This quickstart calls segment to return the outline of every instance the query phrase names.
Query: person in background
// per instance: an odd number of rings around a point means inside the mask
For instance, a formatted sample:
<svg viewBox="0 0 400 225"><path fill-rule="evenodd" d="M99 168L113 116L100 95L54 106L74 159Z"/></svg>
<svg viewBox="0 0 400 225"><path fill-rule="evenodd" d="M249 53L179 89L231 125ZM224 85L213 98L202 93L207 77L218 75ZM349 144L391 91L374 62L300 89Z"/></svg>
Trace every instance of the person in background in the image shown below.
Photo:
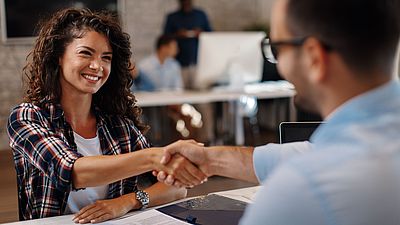
<svg viewBox="0 0 400 225"><path fill-rule="evenodd" d="M199 41L199 36L201 32L207 32L212 31L208 18L205 12L199 9L193 7L192 0L179 0L179 10L171 13L167 16L164 28L164 35L173 35L178 40L179 52L176 57L182 67L182 72L185 88L193 88L193 81L195 73L195 66L197 63L197 56Z"/></svg>
<svg viewBox="0 0 400 225"><path fill-rule="evenodd" d="M132 91L179 91L183 90L183 86L181 74L181 68L179 64L174 58L179 50L175 37L163 35L157 39L155 44L156 52L150 56L140 61L138 65L139 69L138 75L135 79L136 83L132 87ZM167 136L166 133L170 133L169 127L163 127L159 124L164 124L165 115L174 122L174 127L181 137L188 138L193 135L198 130L199 126L202 122L201 120L197 122L195 118L199 114L194 107L188 104L183 105L170 105L165 108L152 108L146 109L146 116L149 117L148 121L151 125L154 138L153 139L154 142ZM189 107L191 110L184 110Z"/></svg>
<svg viewBox="0 0 400 225"><path fill-rule="evenodd" d="M142 76L139 73L139 72L136 65L131 72L131 76L133 80L133 83L130 89L131 89L131 92L140 91L154 91L155 89L154 84L150 81L148 77Z"/></svg>
<svg viewBox="0 0 400 225"><path fill-rule="evenodd" d="M180 153L196 164L208 175L220 175L262 183L253 203L249 206L239 224L246 225L265 224L278 225L340 224L387 225L399 225L400 199L400 84L398 79L393 77L400 37L400 2L396 0L277 0L272 9L270 39L263 43L270 60L276 62L281 75L295 86L297 93L294 100L297 105L323 116L325 123L319 127L311 137L312 144L308 150L295 148L283 149L275 145L269 145L257 147L201 147L194 144L179 142L166 149L165 162L175 153ZM159 180L174 184L174 177L158 172Z"/></svg>
<svg viewBox="0 0 400 225"><path fill-rule="evenodd" d="M178 0L179 4L179 8L178 10L167 15L164 27L164 34L174 36L178 42L179 52L176 57L182 68L182 76L185 89L195 89L194 80L196 73L196 69L199 41L199 36L201 32L207 32L212 31L207 15L203 10L193 7L193 3L192 0ZM199 104L194 106L200 113L202 122L201 129L195 136L196 139L206 143L215 142L214 119L214 109L212 104Z"/></svg>
<svg viewBox="0 0 400 225"><path fill-rule="evenodd" d="M49 217L75 213L73 221L77 223L96 223L121 216L131 210L157 205L176 200L186 196L186 189L169 187L159 181L142 190L138 188L138 175L156 169L173 170L159 163L163 153L162 148L152 148L144 135L147 128L140 120L141 110L135 103L135 97L129 90L132 80L131 74L132 66L130 62L131 54L129 36L123 32L116 18L106 12L93 12L87 9L68 8L57 12L48 20L43 23L33 49L28 58L23 71L26 76L26 85L25 102L14 108L9 117L7 128L17 173L18 195L21 220ZM175 159L175 169L184 170L197 170L197 168L182 157ZM199 172L199 184L205 177Z"/></svg>
<svg viewBox="0 0 400 225"><path fill-rule="evenodd" d="M155 53L139 62L138 66L139 70L139 75L144 77L151 82L153 87L154 87L154 91L173 90L182 90L183 86L181 74L181 68L178 62L174 58L177 54L179 49L176 40L171 36L167 36L163 35L158 38L155 45L156 49Z"/></svg>

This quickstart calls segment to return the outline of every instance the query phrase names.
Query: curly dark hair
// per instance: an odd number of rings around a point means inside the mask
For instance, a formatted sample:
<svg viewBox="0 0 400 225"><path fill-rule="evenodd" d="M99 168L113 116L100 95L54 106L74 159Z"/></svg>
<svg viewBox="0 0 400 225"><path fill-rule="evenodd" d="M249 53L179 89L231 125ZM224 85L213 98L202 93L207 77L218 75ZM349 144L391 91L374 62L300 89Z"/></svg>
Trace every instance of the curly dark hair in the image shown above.
<svg viewBox="0 0 400 225"><path fill-rule="evenodd" d="M126 117L134 121L135 125L144 133L148 130L148 126L142 123L140 117L142 110L135 104L136 100L134 95L130 91L130 86L134 83L130 74L134 67L131 63L130 59L132 54L130 44L130 38L128 34L123 32L116 16L106 11L96 12L86 9L68 8L57 12L49 19L41 23L38 36L33 49L28 56L26 66L22 69L27 79L26 86L25 101L42 106L44 98L53 103L59 103L61 96L61 90L59 78L60 74L59 58L64 54L66 48L74 39L83 37L87 31L95 31L104 35L108 38L113 52L110 75L106 83L93 96L93 105L97 107L103 112L110 115L117 115Z"/></svg>

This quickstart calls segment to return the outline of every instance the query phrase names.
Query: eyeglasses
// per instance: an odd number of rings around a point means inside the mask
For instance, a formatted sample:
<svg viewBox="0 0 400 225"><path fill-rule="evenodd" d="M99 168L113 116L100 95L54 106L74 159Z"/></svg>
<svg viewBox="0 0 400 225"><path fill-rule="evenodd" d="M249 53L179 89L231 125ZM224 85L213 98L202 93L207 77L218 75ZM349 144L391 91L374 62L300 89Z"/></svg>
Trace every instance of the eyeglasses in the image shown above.
<svg viewBox="0 0 400 225"><path fill-rule="evenodd" d="M266 60L272 63L276 64L277 62L278 57L279 53L277 48L280 46L284 45L299 46L303 45L303 44L308 37L299 38L291 39L293 40L282 41L272 42L269 38L266 37L262 40L261 44L262 54L264 58L264 60Z"/></svg>

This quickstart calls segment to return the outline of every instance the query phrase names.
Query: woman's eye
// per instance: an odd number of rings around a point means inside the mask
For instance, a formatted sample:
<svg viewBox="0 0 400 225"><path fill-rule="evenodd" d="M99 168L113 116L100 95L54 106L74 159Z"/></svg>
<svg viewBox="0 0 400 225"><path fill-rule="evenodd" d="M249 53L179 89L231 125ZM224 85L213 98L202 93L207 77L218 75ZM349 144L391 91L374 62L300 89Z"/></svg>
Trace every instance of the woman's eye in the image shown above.
<svg viewBox="0 0 400 225"><path fill-rule="evenodd" d="M111 61L112 59L112 57L110 56L103 56L103 59L106 61Z"/></svg>
<svg viewBox="0 0 400 225"><path fill-rule="evenodd" d="M82 51L78 53L84 55L86 56L90 56L92 54L88 51Z"/></svg>

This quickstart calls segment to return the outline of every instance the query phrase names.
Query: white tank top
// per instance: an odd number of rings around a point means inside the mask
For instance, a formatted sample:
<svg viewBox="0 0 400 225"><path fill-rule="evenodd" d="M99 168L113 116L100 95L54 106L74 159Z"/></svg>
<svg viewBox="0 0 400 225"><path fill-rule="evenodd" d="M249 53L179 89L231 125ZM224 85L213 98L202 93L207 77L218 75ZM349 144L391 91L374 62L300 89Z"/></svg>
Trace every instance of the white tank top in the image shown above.
<svg viewBox="0 0 400 225"><path fill-rule="evenodd" d="M89 187L83 190L73 191L70 192L66 209L65 208L64 214L68 214L75 213L79 212L80 209L99 200L105 199L107 197L108 189L108 185L101 185L103 186ZM99 139L97 135L94 138L86 139L74 132L73 133L78 152L85 156L89 156L102 155Z"/></svg>

